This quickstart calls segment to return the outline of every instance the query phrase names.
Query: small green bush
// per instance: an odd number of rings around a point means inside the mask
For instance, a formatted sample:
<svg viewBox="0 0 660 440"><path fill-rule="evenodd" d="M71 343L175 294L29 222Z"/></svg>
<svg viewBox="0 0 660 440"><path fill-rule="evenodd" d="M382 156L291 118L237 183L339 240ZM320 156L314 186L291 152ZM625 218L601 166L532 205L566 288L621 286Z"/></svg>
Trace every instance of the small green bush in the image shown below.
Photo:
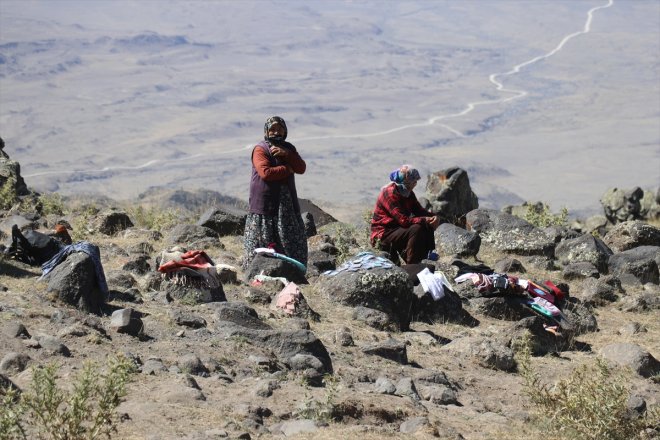
<svg viewBox="0 0 660 440"><path fill-rule="evenodd" d="M521 341L518 346L517 356L519 371L524 380L524 389L534 405L542 429L550 434L549 438L579 440L628 440L644 438L644 429L649 426L658 426L660 413L657 407L650 408L643 417L631 417L627 408L627 401L630 394L629 371L612 368L599 358L595 363L582 365L575 369L571 375L561 380L554 387L544 383L531 365L531 346L528 335L526 340Z"/></svg>
<svg viewBox="0 0 660 440"><path fill-rule="evenodd" d="M0 188L0 210L9 210L19 201L16 195L15 188L16 183L16 179L12 177L9 177Z"/></svg>
<svg viewBox="0 0 660 440"><path fill-rule="evenodd" d="M111 438L111 434L116 431L117 416L115 410L125 395L125 387L135 367L125 356L108 359L108 371L104 374L99 374L95 365L87 362L74 382L72 391L66 391L57 386L56 380L57 366L51 365L33 369L32 385L31 389L18 395L13 390L6 390L0 410L0 439L22 439L35 438L53 440L80 440L84 439Z"/></svg>
<svg viewBox="0 0 660 440"><path fill-rule="evenodd" d="M41 214L44 215L54 214L55 215L64 215L66 210L65 211L64 203L63 199L61 195L56 193L40 194L39 197L39 202L41 206Z"/></svg>
<svg viewBox="0 0 660 440"><path fill-rule="evenodd" d="M94 233L93 229L90 226L90 220L100 211L99 208L92 204L81 207L81 210L76 213L72 226L72 231L71 236L73 241L80 241L85 240Z"/></svg>
<svg viewBox="0 0 660 440"><path fill-rule="evenodd" d="M527 206L527 210L524 217L524 220L537 227L562 226L566 226L568 221L568 212L567 208L563 207L559 214L553 214L550 210L547 204L538 203L536 204L531 204Z"/></svg>
<svg viewBox="0 0 660 440"><path fill-rule="evenodd" d="M307 395L298 414L302 418L315 420L326 423L331 422L335 416L335 411L337 407L335 400L339 391L339 379L331 374L326 374L323 379L323 383L325 386L325 394L322 400L313 399L311 396Z"/></svg>
<svg viewBox="0 0 660 440"><path fill-rule="evenodd" d="M143 206L132 206L127 209L127 213L136 226L137 226L161 232L175 226L179 221L180 213L177 211L160 209L155 207L144 208Z"/></svg>

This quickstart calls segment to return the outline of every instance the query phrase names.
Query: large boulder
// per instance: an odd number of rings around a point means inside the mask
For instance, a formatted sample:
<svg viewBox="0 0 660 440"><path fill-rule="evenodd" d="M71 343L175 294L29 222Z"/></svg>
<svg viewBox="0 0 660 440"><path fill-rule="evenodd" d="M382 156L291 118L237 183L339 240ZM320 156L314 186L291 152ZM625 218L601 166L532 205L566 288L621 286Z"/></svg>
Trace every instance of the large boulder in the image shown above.
<svg viewBox="0 0 660 440"><path fill-rule="evenodd" d="M218 239L219 237L218 233L212 229L207 227L197 225L185 224L178 224L166 233L164 240L166 245L173 246L171 245L181 244L186 246L191 249L198 248L204 248L210 246L222 247Z"/></svg>
<svg viewBox="0 0 660 440"><path fill-rule="evenodd" d="M195 225L209 228L215 231L219 236L238 235L242 235L244 232L245 221L247 216L247 212L241 209L230 206L224 205L210 208L203 213Z"/></svg>
<svg viewBox="0 0 660 440"><path fill-rule="evenodd" d="M612 188L606 191L602 196L600 201L603 207L605 216L613 224L633 220L640 220L657 218L660 211L660 188L656 191L645 191L639 187L637 187L627 190L616 188Z"/></svg>
<svg viewBox="0 0 660 440"><path fill-rule="evenodd" d="M552 238L548 237L543 231L524 220L509 214L494 210L482 209L477 209L466 213L466 224L467 230L477 232L481 238L482 242L486 242L503 252L521 255L540 255L548 257L553 257L555 244Z"/></svg>
<svg viewBox="0 0 660 440"><path fill-rule="evenodd" d="M401 330L408 330L414 303L413 284L407 272L398 267L392 265L388 268L375 267L370 269L354 268L347 270L341 270L335 273L327 275L322 275L317 283L317 290L330 300L348 306L363 306L367 308L379 310L387 314L398 325Z"/></svg>
<svg viewBox="0 0 660 440"><path fill-rule="evenodd" d="M300 209L302 213L308 213L313 216L314 222L316 227L320 227L330 223L338 222L335 218L316 205L312 201L305 199L299 198Z"/></svg>
<svg viewBox="0 0 660 440"><path fill-rule="evenodd" d="M602 273L606 273L608 260L613 253L602 240L590 234L585 234L577 238L564 240L555 247L555 255L557 259L562 265L566 265L579 262L586 262L591 263Z"/></svg>
<svg viewBox="0 0 660 440"><path fill-rule="evenodd" d="M464 169L457 167L453 167L435 172L428 176L426 188L426 196L429 202L431 211L447 219L453 223L458 223L460 218L470 211L478 208L478 198L471 189L468 174Z"/></svg>
<svg viewBox="0 0 660 440"><path fill-rule="evenodd" d="M660 246L660 228L648 224L641 221L626 221L616 225L604 236L603 240L614 252L620 252L640 246Z"/></svg>
<svg viewBox="0 0 660 440"><path fill-rule="evenodd" d="M445 289L445 294L440 300L434 300L430 293L424 291L420 284L414 288L415 299L414 306L412 310L412 320L431 323L442 322L463 322L467 317L463 309L463 304L458 294L448 289Z"/></svg>
<svg viewBox="0 0 660 440"><path fill-rule="evenodd" d="M277 356L278 360L288 367L292 369L298 364L297 359L302 355L312 356L320 361L316 367L309 361L311 372L304 371L311 378L321 379L324 373L332 373L332 362L328 351L320 340L309 330L300 329L296 330L272 330L266 323L261 323L255 311L246 305L235 306L231 303L213 305L217 311L216 316L218 320L216 324L217 334L226 338L245 337L255 346L271 352Z"/></svg>
<svg viewBox="0 0 660 440"><path fill-rule="evenodd" d="M99 313L102 306L107 299L105 294L100 290L94 262L90 256L82 252L77 252L71 254L48 274L48 284L47 291L54 294L64 302L87 312Z"/></svg>
<svg viewBox="0 0 660 440"><path fill-rule="evenodd" d="M640 246L629 250L612 255L609 259L608 263L610 273L619 277L622 282L628 282L632 277L642 284L649 283L658 284L660 280L659 270L660 260L660 246Z"/></svg>
<svg viewBox="0 0 660 440"><path fill-rule="evenodd" d="M449 223L444 223L439 226L436 232L436 248L444 254L462 257L471 256L476 256L479 251L481 243L481 239L477 233L469 231Z"/></svg>
<svg viewBox="0 0 660 440"><path fill-rule="evenodd" d="M94 228L99 232L106 235L114 235L118 233L134 226L133 223L125 211L114 209L109 209L111 210L104 211L98 214L94 223Z"/></svg>

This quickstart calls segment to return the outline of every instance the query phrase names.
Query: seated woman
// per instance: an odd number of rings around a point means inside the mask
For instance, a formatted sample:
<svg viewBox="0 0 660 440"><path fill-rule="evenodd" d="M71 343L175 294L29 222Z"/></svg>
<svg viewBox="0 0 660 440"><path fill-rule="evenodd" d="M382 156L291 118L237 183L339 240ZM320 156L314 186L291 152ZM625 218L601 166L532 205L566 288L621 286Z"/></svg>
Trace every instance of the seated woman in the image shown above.
<svg viewBox="0 0 660 440"><path fill-rule="evenodd" d="M259 248L271 248L306 265L308 256L307 241L297 195L294 175L305 173L306 164L293 145L285 140L288 133L285 121L276 115L266 121L264 128L264 140L258 143L252 150L252 171L249 201L249 213L246 219L244 239L245 258L243 266L246 269L254 257L254 249Z"/></svg>
<svg viewBox="0 0 660 440"><path fill-rule="evenodd" d="M399 253L406 264L411 264L419 263L428 256L429 251L435 249L434 231L440 223L439 218L422 207L418 201L413 191L420 178L420 173L409 165L404 165L390 174L390 183L382 188L378 197L374 210L371 222L371 242L373 246L390 253L390 258L396 262Z"/></svg>

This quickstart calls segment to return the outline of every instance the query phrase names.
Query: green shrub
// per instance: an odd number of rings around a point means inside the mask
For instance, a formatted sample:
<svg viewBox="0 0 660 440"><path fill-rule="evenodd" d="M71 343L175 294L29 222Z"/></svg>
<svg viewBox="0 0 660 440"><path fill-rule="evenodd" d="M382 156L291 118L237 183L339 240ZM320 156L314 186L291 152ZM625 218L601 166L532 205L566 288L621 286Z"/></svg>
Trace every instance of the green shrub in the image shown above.
<svg viewBox="0 0 660 440"><path fill-rule="evenodd" d="M595 363L581 365L568 376L553 386L544 383L531 365L531 349L528 337L518 345L518 359L519 371L524 380L524 389L534 405L537 413L537 419L543 430L550 434L549 438L579 440L628 440L644 438L644 429L648 426L657 426L660 413L657 406L648 410L643 417L631 417L627 408L627 403L630 393L630 371L612 368L599 358Z"/></svg>
<svg viewBox="0 0 660 440"><path fill-rule="evenodd" d="M63 199L61 195L56 193L49 193L47 194L41 194L38 199L41 206L41 214L44 215L54 214L55 215L65 215L65 209Z"/></svg>
<svg viewBox="0 0 660 440"><path fill-rule="evenodd" d="M12 177L9 177L0 188L0 210L9 210L19 201L16 195L15 187L16 183L16 179Z"/></svg>
<svg viewBox="0 0 660 440"><path fill-rule="evenodd" d="M326 423L331 422L335 416L336 405L335 400L339 391L339 379L331 374L325 374L323 380L325 387L325 394L322 400L315 399L307 395L298 414L301 418L315 420Z"/></svg>
<svg viewBox="0 0 660 440"><path fill-rule="evenodd" d="M177 211L169 210L165 210L153 207L145 208L142 206L132 206L127 209L127 213L136 226L161 232L175 226L179 221L180 213Z"/></svg>
<svg viewBox="0 0 660 440"><path fill-rule="evenodd" d="M86 206L83 210L77 213L73 222L71 236L73 241L79 241L86 240L94 231L90 227L90 219L98 213L98 209L96 207L89 205L91 206Z"/></svg>
<svg viewBox="0 0 660 440"><path fill-rule="evenodd" d="M553 214L550 210L548 204L539 203L535 204L531 204L527 205L527 210L525 214L524 219L531 224L537 227L560 226L566 226L568 219L568 211L565 207L561 209L559 214Z"/></svg>
<svg viewBox="0 0 660 440"><path fill-rule="evenodd" d="M95 365L87 362L74 382L72 391L66 391L57 386L56 380L57 366L51 365L33 369L32 388L19 395L7 389L0 410L0 439L25 439L29 438L78 440L104 437L110 438L112 433L116 431L117 416L115 410L125 395L125 386L135 366L124 356L108 359L108 371L104 374L99 374Z"/></svg>

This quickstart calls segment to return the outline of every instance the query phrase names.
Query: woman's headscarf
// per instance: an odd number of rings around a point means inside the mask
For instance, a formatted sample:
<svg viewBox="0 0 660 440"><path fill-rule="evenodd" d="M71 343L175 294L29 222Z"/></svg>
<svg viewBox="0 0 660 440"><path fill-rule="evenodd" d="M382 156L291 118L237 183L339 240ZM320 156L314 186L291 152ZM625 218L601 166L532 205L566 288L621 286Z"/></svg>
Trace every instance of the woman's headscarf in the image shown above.
<svg viewBox="0 0 660 440"><path fill-rule="evenodd" d="M269 142L274 143L280 143L285 141L288 133L288 130L284 119L278 116L272 116L267 119L264 126L264 139ZM284 129L284 136L274 136L268 137L268 130L275 124L281 125Z"/></svg>
<svg viewBox="0 0 660 440"><path fill-rule="evenodd" d="M418 170L409 165L402 165L400 168L392 172L389 177L391 181L395 183L397 187L398 192L405 197L409 196L412 190L413 183L414 183L421 179L421 177Z"/></svg>

